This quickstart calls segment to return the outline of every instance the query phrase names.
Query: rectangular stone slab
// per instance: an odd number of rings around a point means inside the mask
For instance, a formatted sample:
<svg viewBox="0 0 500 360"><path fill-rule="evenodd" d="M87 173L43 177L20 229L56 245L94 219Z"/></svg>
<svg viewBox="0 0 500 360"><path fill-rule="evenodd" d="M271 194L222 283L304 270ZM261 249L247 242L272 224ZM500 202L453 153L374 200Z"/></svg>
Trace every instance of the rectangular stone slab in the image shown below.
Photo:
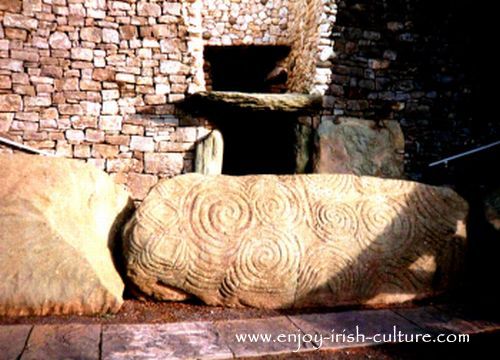
<svg viewBox="0 0 500 360"><path fill-rule="evenodd" d="M62 357L70 359L84 359L88 360L99 359L99 348L101 329L101 325L70 324L72 325L36 325L31 333L25 350L22 356L21 360L58 359Z"/></svg>
<svg viewBox="0 0 500 360"><path fill-rule="evenodd" d="M136 358L141 359L219 359L232 358L232 354L229 348L220 340L217 332L211 323L205 322L199 323L176 323L160 325L111 325L103 327L102 358L115 360Z"/></svg>
<svg viewBox="0 0 500 360"><path fill-rule="evenodd" d="M31 325L12 325L8 326L0 326L0 358L9 359L17 359L22 353L29 335L31 331L32 327Z"/></svg>

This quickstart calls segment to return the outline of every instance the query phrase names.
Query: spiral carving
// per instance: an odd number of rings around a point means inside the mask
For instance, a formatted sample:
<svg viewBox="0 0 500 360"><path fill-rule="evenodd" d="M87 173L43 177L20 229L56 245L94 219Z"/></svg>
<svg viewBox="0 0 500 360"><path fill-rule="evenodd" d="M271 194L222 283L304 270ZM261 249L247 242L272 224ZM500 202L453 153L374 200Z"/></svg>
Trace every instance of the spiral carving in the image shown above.
<svg viewBox="0 0 500 360"><path fill-rule="evenodd" d="M350 197L359 193L360 183L360 178L355 175L344 175L329 176L319 175L307 175L303 176L305 185L309 193L313 196L319 197L326 196L329 198L338 198L338 199ZM319 178L322 186L317 186L318 182Z"/></svg>
<svg viewBox="0 0 500 360"><path fill-rule="evenodd" d="M457 259L464 247L464 239L458 236L457 223L465 221L467 207L463 200L450 190L401 181L357 177L351 175L249 176L241 177L186 175L172 180L164 180L151 192L128 225L125 234L127 268L137 286L162 300L168 300L172 291L151 291L156 279L168 290L168 286L195 295L206 303L214 305L269 307L273 308L347 304L374 301L397 301L404 298L390 292L431 294L436 284L434 273L438 269L446 273L439 286L444 286L452 273L458 270Z"/></svg>
<svg viewBox="0 0 500 360"><path fill-rule="evenodd" d="M359 204L359 216L362 222L364 232L357 238L368 250L380 253L392 253L404 248L413 241L413 224L406 208L393 199L384 198L374 200L368 200Z"/></svg>
<svg viewBox="0 0 500 360"><path fill-rule="evenodd" d="M252 183L250 189L250 195L253 201L258 219L262 222L269 225L276 224L286 224L290 226L298 225L300 221L300 207L295 205L300 202L297 190L289 187L285 182L276 183L275 178L265 177Z"/></svg>
<svg viewBox="0 0 500 360"><path fill-rule="evenodd" d="M314 217L313 228L317 235L324 241L345 241L354 237L355 237L359 227L357 214L355 208L349 203L325 201L324 198L313 205L313 213Z"/></svg>
<svg viewBox="0 0 500 360"><path fill-rule="evenodd" d="M225 246L225 243L236 237L238 237L251 226L253 219L252 207L248 198L237 182L230 184L218 184L216 181L201 184L195 188L191 195L186 203L187 208L185 212L190 221L190 226L195 235L209 244L217 246Z"/></svg>
<svg viewBox="0 0 500 360"><path fill-rule="evenodd" d="M301 256L301 247L295 237L282 232L264 228L257 228L242 238L236 259L225 280L223 293L228 297L235 296L241 291L259 293L263 293L269 296L285 292L294 293L295 289Z"/></svg>
<svg viewBox="0 0 500 360"><path fill-rule="evenodd" d="M347 294L351 294L357 287L357 283L362 276L360 269L355 258L351 257L343 248L339 247L335 244L329 244L323 243L307 249L302 261L298 282L297 298L299 302L314 303L315 299L308 299L308 294L312 291L322 290L328 294L328 300L324 305L329 305L334 304L342 299Z"/></svg>

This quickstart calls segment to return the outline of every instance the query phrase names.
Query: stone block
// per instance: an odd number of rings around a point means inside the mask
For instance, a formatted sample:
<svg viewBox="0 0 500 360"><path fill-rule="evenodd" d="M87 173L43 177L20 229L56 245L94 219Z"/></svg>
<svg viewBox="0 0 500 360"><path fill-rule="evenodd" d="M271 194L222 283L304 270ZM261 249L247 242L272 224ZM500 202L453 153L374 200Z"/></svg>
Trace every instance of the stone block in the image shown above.
<svg viewBox="0 0 500 360"><path fill-rule="evenodd" d="M165 176L172 176L177 175L181 173L184 165L183 155L176 153L145 153L144 157L145 165L145 172L151 174L159 174Z"/></svg>
<svg viewBox="0 0 500 360"><path fill-rule="evenodd" d="M124 230L124 252L128 276L143 292L160 300L184 300L192 294L208 304L234 307L245 306L272 308L394 304L439 294L457 284L463 268L466 246L465 222L468 214L468 204L451 189L426 185L408 181L346 175L311 175L205 176L197 174L189 174L162 181L150 192ZM169 154L148 154L144 155L146 172L158 169Z"/></svg>
<svg viewBox="0 0 500 360"><path fill-rule="evenodd" d="M23 107L23 105L21 96L17 95L7 94L0 94L0 112L12 112L21 111Z"/></svg>
<svg viewBox="0 0 500 360"><path fill-rule="evenodd" d="M316 133L313 173L339 173L376 176L391 178L404 178L404 137L398 122L390 120L378 122L354 118L339 118L337 122L325 117L321 122Z"/></svg>

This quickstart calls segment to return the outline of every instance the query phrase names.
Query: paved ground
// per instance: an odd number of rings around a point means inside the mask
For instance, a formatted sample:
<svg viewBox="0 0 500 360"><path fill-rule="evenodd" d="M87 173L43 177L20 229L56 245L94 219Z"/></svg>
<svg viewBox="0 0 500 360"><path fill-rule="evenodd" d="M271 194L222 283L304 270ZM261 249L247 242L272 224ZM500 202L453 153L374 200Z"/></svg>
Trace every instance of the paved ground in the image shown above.
<svg viewBox="0 0 500 360"><path fill-rule="evenodd" d="M197 359L219 359L263 357L269 359L352 359L404 359L431 358L454 354L463 355L468 351L480 351L491 345L496 345L500 339L500 321L485 320L478 316L472 316L459 307L431 306L394 310L362 310L309 314L286 315L254 319L178 322L159 324L104 324L92 323L36 324L0 325L0 359ZM428 334L434 340L438 334L471 334L470 344L439 344L433 340L427 344L380 344L368 338L376 334L394 334L394 328L407 336ZM356 326L360 326L358 332L366 337L364 342L358 335L358 342L343 342L341 338L332 339L332 333L356 334ZM272 337L268 341L237 341L236 334L268 334ZM309 341L308 334L315 338Z"/></svg>

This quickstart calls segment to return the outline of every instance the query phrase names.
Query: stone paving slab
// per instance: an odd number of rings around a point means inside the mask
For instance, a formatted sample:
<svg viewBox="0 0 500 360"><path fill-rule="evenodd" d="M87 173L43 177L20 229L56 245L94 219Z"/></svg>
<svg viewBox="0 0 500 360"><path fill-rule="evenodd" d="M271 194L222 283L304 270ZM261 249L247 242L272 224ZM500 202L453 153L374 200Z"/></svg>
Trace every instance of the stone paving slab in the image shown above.
<svg viewBox="0 0 500 360"><path fill-rule="evenodd" d="M285 316L271 318L220 322L216 323L216 327L236 357L250 357L264 354L269 355L274 355L294 352L298 349L313 349L313 345L309 343L304 343L300 341L301 330L296 326ZM246 336L245 342L237 338L242 336ZM287 338L290 334L295 337L291 341ZM250 336L254 336L252 340ZM268 337L269 341L265 338Z"/></svg>
<svg viewBox="0 0 500 360"><path fill-rule="evenodd" d="M465 333L474 334L495 331L500 330L500 319L495 320L487 319L478 315L472 315L465 311L460 307L445 305L440 305L436 308L443 314L447 314L448 318L446 322L445 327L451 331L457 333Z"/></svg>
<svg viewBox="0 0 500 360"><path fill-rule="evenodd" d="M31 332L25 349L21 356L21 360L60 359L69 359L92 360L101 358L99 348L101 332L101 325L92 325L72 324L70 325L40 325L34 326Z"/></svg>
<svg viewBox="0 0 500 360"><path fill-rule="evenodd" d="M316 344L324 349L338 349L343 348L374 345L378 343L373 338L374 335L381 334L392 334L398 331L409 335L423 333L423 329L400 316L390 310L366 310L364 311L354 311L333 313L300 315L289 317L292 322L306 334L317 334L319 339L322 335L322 344ZM352 340L343 336L353 335Z"/></svg>
<svg viewBox="0 0 500 360"><path fill-rule="evenodd" d="M444 333L461 332L461 330L472 330L471 326L463 319L454 318L449 314L433 306L429 306L420 308L397 309L393 311L408 320L432 333ZM456 327L460 327L460 330Z"/></svg>
<svg viewBox="0 0 500 360"><path fill-rule="evenodd" d="M7 326L0 326L0 359L17 359L21 354L26 344L27 339L33 327L34 326L28 325L11 325Z"/></svg>
<svg viewBox="0 0 500 360"><path fill-rule="evenodd" d="M232 352L219 336L213 324L209 322L195 322L191 323L176 323L157 325L115 325L103 326L102 353L102 358L107 360L144 359L194 359L198 358L209 359L224 359L233 358Z"/></svg>
<svg viewBox="0 0 500 360"><path fill-rule="evenodd" d="M270 355L280 355L287 356L298 349L303 353L319 347L324 350L334 350L380 344L367 338L377 334L392 334L394 326L404 334L441 333L462 333L475 334L487 331L500 331L500 323L468 315L455 308L432 306L390 310L367 310L274 317L262 319L232 320L213 322L194 322L159 324L80 325L76 324L60 325L14 325L0 326L0 360L29 359L96 359L113 360L132 359L136 360L149 359L224 359ZM366 338L364 342L349 342L331 338L333 328L336 333L356 334L356 325ZM306 340L306 334L324 336L321 345L316 338ZM261 337L250 340L248 335L261 336L269 336L268 341ZM238 341L236 334L247 336L247 341Z"/></svg>

